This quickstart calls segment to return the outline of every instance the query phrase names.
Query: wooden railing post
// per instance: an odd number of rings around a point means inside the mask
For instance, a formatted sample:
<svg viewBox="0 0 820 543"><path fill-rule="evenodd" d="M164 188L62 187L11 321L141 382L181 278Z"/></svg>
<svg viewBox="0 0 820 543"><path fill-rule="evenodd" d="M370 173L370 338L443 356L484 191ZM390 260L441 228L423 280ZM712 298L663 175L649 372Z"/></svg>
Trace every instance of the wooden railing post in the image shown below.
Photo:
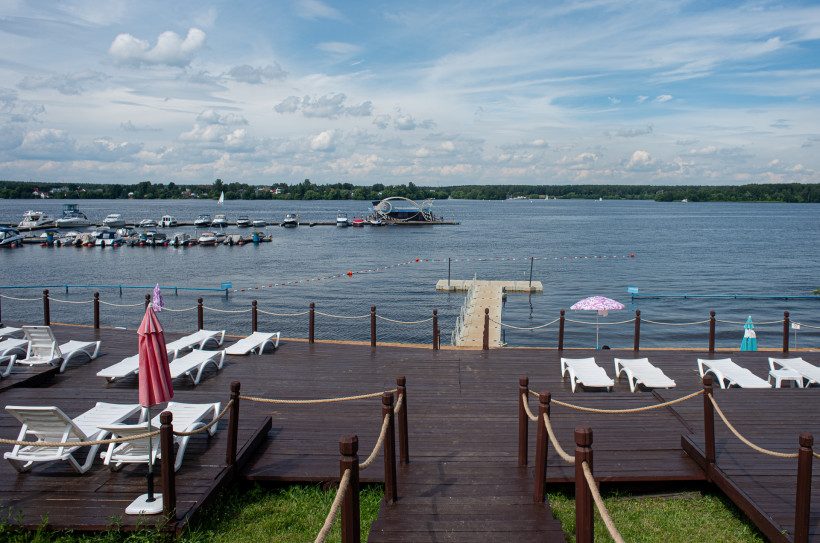
<svg viewBox="0 0 820 543"><path fill-rule="evenodd" d="M489 308L485 308L484 322L483 339L483 350L489 350Z"/></svg>
<svg viewBox="0 0 820 543"><path fill-rule="evenodd" d="M542 392L539 396L539 403L537 427L537 440L536 447L534 495L533 496L534 502L543 502L545 498L548 446L548 436L543 418L546 414L548 418L550 414L550 404L551 396L549 392Z"/></svg>
<svg viewBox="0 0 820 543"><path fill-rule="evenodd" d="M202 330L204 327L203 302L203 298L199 297L198 300L197 313L198 311L198 330Z"/></svg>
<svg viewBox="0 0 820 543"><path fill-rule="evenodd" d="M49 289L43 289L43 310L44 326L50 326L50 310L49 293Z"/></svg>
<svg viewBox="0 0 820 543"><path fill-rule="evenodd" d="M351 472L349 488L343 499L341 507L341 543L360 543L359 467L358 446L358 437L354 434L348 434L341 437L339 444L340 456L340 479L348 468Z"/></svg>
<svg viewBox="0 0 820 543"><path fill-rule="evenodd" d="M228 434L226 456L226 463L228 467L232 466L236 463L236 459L238 439L238 434L240 394L240 382L234 380L230 386L230 398L233 402L229 411L228 428Z"/></svg>
<svg viewBox="0 0 820 543"><path fill-rule="evenodd" d="M528 462L528 426L529 418L524 407L524 403L527 399L529 393L528 376L522 376L519 378L518 401L518 466L526 466Z"/></svg>
<svg viewBox="0 0 820 543"><path fill-rule="evenodd" d="M813 435L809 433L800 433L799 439L797 481L795 521L794 536L793 543L807 543L809 539L809 532L811 488L813 452L812 448L813 444Z"/></svg>
<svg viewBox="0 0 820 543"><path fill-rule="evenodd" d="M790 325L789 312L784 310L783 333L783 353L788 355L789 351L789 333Z"/></svg>
<svg viewBox="0 0 820 543"><path fill-rule="evenodd" d="M385 392L382 396L382 417L388 417L389 420L384 443L384 470L385 492L385 502L394 504L397 499L396 469L395 448L395 441L394 400L394 396L392 392Z"/></svg>
<svg viewBox="0 0 820 543"><path fill-rule="evenodd" d="M403 397L401 410L398 415L398 429L399 453L400 463L404 465L409 464L409 448L408 425L408 418L407 413L408 403L406 387L406 378L402 376L397 378L397 397Z"/></svg>
<svg viewBox="0 0 820 543"><path fill-rule="evenodd" d="M438 313L437 309L433 309L433 350L438 350L439 348L437 333L438 329Z"/></svg>
<svg viewBox="0 0 820 543"><path fill-rule="evenodd" d="M582 463L586 460L592 472L593 462L593 456L591 447L593 435L590 426L580 426L575 428L575 501L576 523L576 543L592 543L594 535L593 501L590 489L584 474Z"/></svg>
<svg viewBox="0 0 820 543"><path fill-rule="evenodd" d="M565 323L565 309L560 309L559 328L558 350L561 351L563 350L564 331Z"/></svg>
<svg viewBox="0 0 820 543"><path fill-rule="evenodd" d="M640 337L640 324L641 320L640 316L641 312L639 309L635 311L636 316L635 319L634 344L634 351L637 352L639 351Z"/></svg>
<svg viewBox="0 0 820 543"><path fill-rule="evenodd" d="M252 332L257 332L258 328L258 304L257 300L252 300Z"/></svg>
<svg viewBox="0 0 820 543"><path fill-rule="evenodd" d="M314 343L314 338L315 316L315 303L311 301L310 306L309 313L309 343L312 344Z"/></svg>
<svg viewBox="0 0 820 543"><path fill-rule="evenodd" d="M171 412L165 410L160 416L161 425L160 430L161 471L162 485L163 513L167 519L171 520L175 519L176 513L176 500L175 477L174 467L175 465L174 441L172 421L173 417Z"/></svg>
<svg viewBox="0 0 820 543"><path fill-rule="evenodd" d="M146 312L151 303L151 295L149 294L145 294L145 308Z"/></svg>
<svg viewBox="0 0 820 543"><path fill-rule="evenodd" d="M704 375L703 380L704 428L705 460L707 464L706 475L707 481L711 481L711 469L715 462L715 437L714 414L714 408L710 398L713 392L713 379L711 375Z"/></svg>
<svg viewBox="0 0 820 543"><path fill-rule="evenodd" d="M376 339L376 307L374 304L371 308L370 318L371 338L371 347L376 347L377 342Z"/></svg>
<svg viewBox="0 0 820 543"><path fill-rule="evenodd" d="M710 311L709 332L709 353L712 354L715 352L715 327L716 323L715 316L715 311Z"/></svg>
<svg viewBox="0 0 820 543"><path fill-rule="evenodd" d="M94 329L100 329L100 307L99 292L94 292Z"/></svg>

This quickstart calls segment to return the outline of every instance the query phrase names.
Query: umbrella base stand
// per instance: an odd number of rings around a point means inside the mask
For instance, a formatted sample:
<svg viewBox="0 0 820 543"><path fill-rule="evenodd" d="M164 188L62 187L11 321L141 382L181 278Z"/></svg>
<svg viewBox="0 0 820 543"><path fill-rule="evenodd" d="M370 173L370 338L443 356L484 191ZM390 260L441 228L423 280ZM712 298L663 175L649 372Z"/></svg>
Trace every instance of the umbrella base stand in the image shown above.
<svg viewBox="0 0 820 543"><path fill-rule="evenodd" d="M148 503L148 494L143 494L136 499L126 508L125 512L130 515L149 514L158 514L163 512L163 500L161 494L155 493L154 496L154 501Z"/></svg>

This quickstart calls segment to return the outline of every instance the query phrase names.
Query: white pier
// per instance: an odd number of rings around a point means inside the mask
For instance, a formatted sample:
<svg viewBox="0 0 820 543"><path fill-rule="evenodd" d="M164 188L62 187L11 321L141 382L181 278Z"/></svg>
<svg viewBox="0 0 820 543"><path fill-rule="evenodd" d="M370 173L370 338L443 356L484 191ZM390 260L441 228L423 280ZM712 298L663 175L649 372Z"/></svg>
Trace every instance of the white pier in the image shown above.
<svg viewBox="0 0 820 543"><path fill-rule="evenodd" d="M456 324L452 339L454 345L481 349L483 345L484 319L485 309L489 309L489 344L490 348L503 346L500 322L503 302L506 293L543 293L543 287L540 281L483 281L475 280L439 280L436 286L436 291L467 291L468 293Z"/></svg>

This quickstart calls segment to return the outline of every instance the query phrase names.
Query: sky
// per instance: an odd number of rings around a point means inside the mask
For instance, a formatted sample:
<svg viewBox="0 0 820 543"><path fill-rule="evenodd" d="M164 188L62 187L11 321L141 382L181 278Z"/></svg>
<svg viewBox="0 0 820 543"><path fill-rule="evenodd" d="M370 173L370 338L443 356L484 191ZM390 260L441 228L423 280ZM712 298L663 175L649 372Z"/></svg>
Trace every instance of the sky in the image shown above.
<svg viewBox="0 0 820 543"><path fill-rule="evenodd" d="M508 1L230 0L105 0L2 0L0 11L0 179L43 182L212 184L215 179L259 185L302 182L442 186L469 184L594 184L733 185L751 183L820 183L820 5L813 1L718 2L650 0Z"/></svg>

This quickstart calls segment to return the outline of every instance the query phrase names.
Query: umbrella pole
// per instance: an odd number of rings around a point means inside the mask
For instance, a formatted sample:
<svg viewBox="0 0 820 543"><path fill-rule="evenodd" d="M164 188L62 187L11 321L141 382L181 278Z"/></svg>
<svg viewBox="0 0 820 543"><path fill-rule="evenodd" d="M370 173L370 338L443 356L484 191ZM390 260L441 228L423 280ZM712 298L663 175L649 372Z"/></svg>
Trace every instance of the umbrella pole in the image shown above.
<svg viewBox="0 0 820 543"><path fill-rule="evenodd" d="M152 453L153 449L152 442L152 436L149 435L148 439L148 462L147 485L147 502L151 502L155 501L153 479L153 462ZM151 417L150 406L148 407L147 422L147 430L150 435L152 429L151 424Z"/></svg>
<svg viewBox="0 0 820 543"><path fill-rule="evenodd" d="M598 349L599 345L599 324L598 319L599 321L599 317L596 312L596 349Z"/></svg>

